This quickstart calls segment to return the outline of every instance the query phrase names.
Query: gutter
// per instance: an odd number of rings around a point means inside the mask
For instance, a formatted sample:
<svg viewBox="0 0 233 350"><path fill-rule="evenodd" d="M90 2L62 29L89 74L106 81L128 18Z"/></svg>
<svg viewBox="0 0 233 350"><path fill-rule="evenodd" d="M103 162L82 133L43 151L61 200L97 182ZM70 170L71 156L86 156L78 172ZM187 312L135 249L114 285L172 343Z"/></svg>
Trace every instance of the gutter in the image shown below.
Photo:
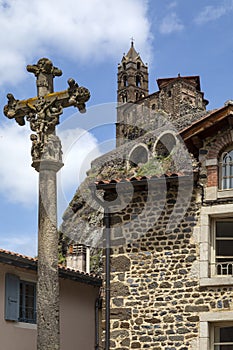
<svg viewBox="0 0 233 350"><path fill-rule="evenodd" d="M37 271L37 259L27 257L19 254L13 253L6 251L0 251L0 263L17 267L34 271L38 272ZM102 286L102 280L100 277L91 275L91 274L81 272L65 268L59 266L58 268L59 272L59 276L60 278L69 279L78 282L100 287Z"/></svg>

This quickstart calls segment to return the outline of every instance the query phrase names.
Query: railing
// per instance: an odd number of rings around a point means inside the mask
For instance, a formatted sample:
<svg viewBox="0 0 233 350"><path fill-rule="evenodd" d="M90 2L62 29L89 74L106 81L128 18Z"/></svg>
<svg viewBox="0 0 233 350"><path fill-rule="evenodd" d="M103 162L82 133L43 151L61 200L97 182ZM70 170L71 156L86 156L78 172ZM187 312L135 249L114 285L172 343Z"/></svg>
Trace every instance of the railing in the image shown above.
<svg viewBox="0 0 233 350"><path fill-rule="evenodd" d="M233 261L229 262L217 262L216 265L216 274L219 275L229 275L233 276Z"/></svg>

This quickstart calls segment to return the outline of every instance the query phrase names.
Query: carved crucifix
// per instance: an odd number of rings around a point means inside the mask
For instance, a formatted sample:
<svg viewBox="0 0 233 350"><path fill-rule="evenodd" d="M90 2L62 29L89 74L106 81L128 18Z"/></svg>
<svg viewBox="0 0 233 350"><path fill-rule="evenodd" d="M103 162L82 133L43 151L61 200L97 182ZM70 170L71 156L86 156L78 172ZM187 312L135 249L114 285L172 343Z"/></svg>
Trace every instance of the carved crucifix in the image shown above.
<svg viewBox="0 0 233 350"><path fill-rule="evenodd" d="M53 77L62 75L62 71L56 67L54 67L51 61L46 58L41 58L36 65L27 65L27 71L34 73L37 79L37 97L19 101L14 98L13 94L7 94L8 103L4 108L4 113L8 118L12 119L14 118L18 124L22 126L25 125L25 119L30 122L31 130L37 134L31 134L32 146L32 150L33 166L39 171L40 160L47 157L48 153L48 143L58 143L58 139L55 135L55 128L58 123L59 125L59 117L63 112L63 108L71 106L77 107L81 113L85 112L85 103L90 97L89 90L81 86L80 88L73 78L68 80L69 89L59 92L54 92L53 87ZM57 158L59 153L56 153Z"/></svg>
<svg viewBox="0 0 233 350"><path fill-rule="evenodd" d="M38 220L39 224L38 233L38 272L37 295L37 350L60 350L59 327L59 298L58 253L57 212L57 197L56 174L63 165L62 160L61 140L56 135L56 127L59 123L59 118L65 107L73 106L78 108L80 112L85 112L85 103L89 100L90 96L88 89L81 87L72 79L68 79L68 87L66 91L54 92L53 83L54 77L62 74L61 70L53 66L52 62L46 58L42 58L34 65L28 65L27 70L35 75L37 79L37 97L30 98L25 100L18 100L11 94L7 94L8 103L4 108L4 114L10 119L15 119L18 124L22 126L28 121L31 129L34 133L31 136L32 146L31 150L32 158L32 165L39 173L39 207Z"/></svg>

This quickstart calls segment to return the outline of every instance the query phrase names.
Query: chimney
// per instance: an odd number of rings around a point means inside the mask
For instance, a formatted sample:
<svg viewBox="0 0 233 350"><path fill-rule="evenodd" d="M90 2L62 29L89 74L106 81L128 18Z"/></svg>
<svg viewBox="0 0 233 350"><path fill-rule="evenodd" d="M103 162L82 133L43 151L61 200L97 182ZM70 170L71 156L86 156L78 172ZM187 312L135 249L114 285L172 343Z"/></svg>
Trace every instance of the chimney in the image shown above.
<svg viewBox="0 0 233 350"><path fill-rule="evenodd" d="M82 244L72 243L69 246L66 258L66 267L75 270L77 270L81 272L90 273L90 247Z"/></svg>

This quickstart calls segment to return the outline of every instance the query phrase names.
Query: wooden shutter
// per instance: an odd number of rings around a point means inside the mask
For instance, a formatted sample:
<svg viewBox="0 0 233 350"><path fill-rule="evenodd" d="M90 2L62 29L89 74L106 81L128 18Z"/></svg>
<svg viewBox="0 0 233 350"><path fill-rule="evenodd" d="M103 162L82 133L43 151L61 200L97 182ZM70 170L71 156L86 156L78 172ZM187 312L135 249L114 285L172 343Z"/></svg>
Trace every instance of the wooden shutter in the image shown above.
<svg viewBox="0 0 233 350"><path fill-rule="evenodd" d="M11 274L7 273L5 277L5 319L8 320L14 321L18 321L19 315L19 306L20 288L19 277L13 274Z"/></svg>

